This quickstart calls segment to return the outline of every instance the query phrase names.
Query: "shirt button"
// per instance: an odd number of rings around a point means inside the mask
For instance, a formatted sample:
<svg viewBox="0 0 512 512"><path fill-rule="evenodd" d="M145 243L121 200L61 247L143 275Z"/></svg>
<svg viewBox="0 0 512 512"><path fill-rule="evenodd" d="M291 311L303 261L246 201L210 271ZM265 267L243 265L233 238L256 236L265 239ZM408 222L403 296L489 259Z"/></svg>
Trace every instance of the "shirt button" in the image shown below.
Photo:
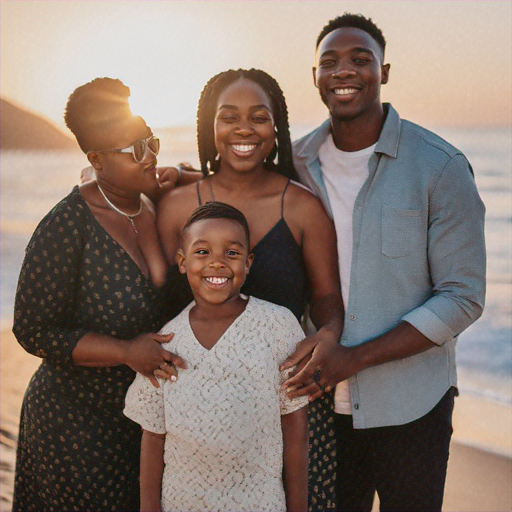
<svg viewBox="0 0 512 512"><path fill-rule="evenodd" d="M359 409L359 404L355 403L357 404L354 404L354 409L357 410Z"/></svg>
<svg viewBox="0 0 512 512"><path fill-rule="evenodd" d="M353 321L357 318L356 317L354 314L350 314L349 317L350 320Z"/></svg>

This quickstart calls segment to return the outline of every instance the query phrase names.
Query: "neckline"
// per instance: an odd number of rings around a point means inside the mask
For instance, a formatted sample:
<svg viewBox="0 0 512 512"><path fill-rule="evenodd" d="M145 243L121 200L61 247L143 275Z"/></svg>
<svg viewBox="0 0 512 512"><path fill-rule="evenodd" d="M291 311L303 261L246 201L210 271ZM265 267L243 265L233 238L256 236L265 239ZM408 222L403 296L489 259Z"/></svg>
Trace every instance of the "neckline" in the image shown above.
<svg viewBox="0 0 512 512"><path fill-rule="evenodd" d="M93 214L87 202L80 192L79 186L75 184L74 190L85 208L87 213L91 218L96 226L125 254L127 258L136 269L143 278L147 285L152 287L156 289L160 289L166 284L164 283L161 288L156 286L151 279L151 272L147 277L144 273L140 267L121 244L100 224Z"/></svg>
<svg viewBox="0 0 512 512"><path fill-rule="evenodd" d="M268 238L269 238L273 231L275 231L281 222L282 222L286 223L285 224L287 228L288 226L284 218L285 217L281 217L257 243L255 246L253 246L250 252L252 253Z"/></svg>
<svg viewBox="0 0 512 512"><path fill-rule="evenodd" d="M238 315L222 334L214 345L209 349L208 349L201 344L194 332L191 325L190 316L191 309L197 304L194 300L187 306L183 312L186 317L187 328L188 328L192 337L195 346L203 353L213 353L216 349L221 343L232 328L238 324L244 317L252 305L253 301L251 296L248 296L247 304L245 308L240 315Z"/></svg>
<svg viewBox="0 0 512 512"><path fill-rule="evenodd" d="M286 192L291 181L293 181L289 177L282 193L281 202L281 216L276 222L263 236L252 248L250 252L254 252L267 237L269 237L272 232L277 229L277 228L282 221L284 222L285 226L291 234L297 246L298 244L293 236L289 227L284 217L284 196ZM208 175L210 176L205 176L200 180L196 182L196 190L198 201L199 206L205 204L210 201L202 202L201 194L199 188L201 182L209 178L210 189L213 201L216 201L214 194L212 183L212 176Z"/></svg>

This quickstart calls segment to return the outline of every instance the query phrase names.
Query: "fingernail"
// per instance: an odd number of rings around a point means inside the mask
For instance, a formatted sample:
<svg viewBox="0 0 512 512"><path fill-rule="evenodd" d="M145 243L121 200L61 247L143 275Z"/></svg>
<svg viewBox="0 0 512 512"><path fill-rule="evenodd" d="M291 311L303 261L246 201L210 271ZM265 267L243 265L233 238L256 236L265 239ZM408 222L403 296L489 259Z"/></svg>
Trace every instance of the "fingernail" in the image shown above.
<svg viewBox="0 0 512 512"><path fill-rule="evenodd" d="M173 375L171 377L171 381L175 382L177 379L177 377Z"/></svg>

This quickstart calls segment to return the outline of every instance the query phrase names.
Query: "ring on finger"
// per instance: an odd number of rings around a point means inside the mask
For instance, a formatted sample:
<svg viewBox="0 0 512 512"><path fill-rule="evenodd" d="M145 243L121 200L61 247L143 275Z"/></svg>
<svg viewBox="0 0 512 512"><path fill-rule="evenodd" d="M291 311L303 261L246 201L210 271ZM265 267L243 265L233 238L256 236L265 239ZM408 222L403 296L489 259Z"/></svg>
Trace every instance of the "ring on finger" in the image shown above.
<svg viewBox="0 0 512 512"><path fill-rule="evenodd" d="M321 371L319 367L317 368L316 368L312 376L312 378L314 381L322 391L323 392L325 392L325 387L321 384L320 380L321 376Z"/></svg>

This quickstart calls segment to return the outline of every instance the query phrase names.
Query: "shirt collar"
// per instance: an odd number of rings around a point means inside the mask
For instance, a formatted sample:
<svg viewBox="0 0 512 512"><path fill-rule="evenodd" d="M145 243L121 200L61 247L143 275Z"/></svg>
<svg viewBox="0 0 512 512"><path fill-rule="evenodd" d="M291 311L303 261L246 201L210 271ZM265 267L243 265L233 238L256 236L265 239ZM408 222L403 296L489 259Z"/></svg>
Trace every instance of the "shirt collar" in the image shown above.
<svg viewBox="0 0 512 512"><path fill-rule="evenodd" d="M397 156L401 130L401 120L397 112L390 103L384 103L383 105L386 113L386 118L376 147L375 152L383 153L391 157L396 158Z"/></svg>
<svg viewBox="0 0 512 512"><path fill-rule="evenodd" d="M375 151L396 158L397 155L401 129L401 120L397 112L390 103L383 103L384 109L386 113L386 117ZM300 150L298 156L306 159L308 163L314 160L317 156L321 146L331 131L331 126L330 119L328 119L310 135Z"/></svg>

